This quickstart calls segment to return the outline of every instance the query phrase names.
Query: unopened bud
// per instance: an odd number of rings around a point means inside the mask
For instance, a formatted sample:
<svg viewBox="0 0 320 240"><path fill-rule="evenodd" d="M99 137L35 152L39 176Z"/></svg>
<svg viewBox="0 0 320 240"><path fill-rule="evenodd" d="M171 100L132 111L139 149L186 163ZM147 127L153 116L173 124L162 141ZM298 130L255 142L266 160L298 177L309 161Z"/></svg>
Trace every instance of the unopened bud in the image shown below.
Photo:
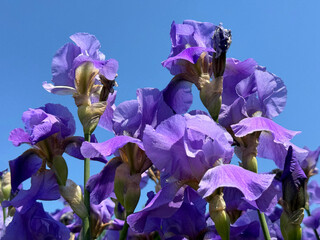
<svg viewBox="0 0 320 240"><path fill-rule="evenodd" d="M69 204L70 206L73 210L79 217L83 219L87 217L88 213L83 201L83 197L81 187L72 181L73 180L68 179L65 186L59 186L60 193L63 197Z"/></svg>
<svg viewBox="0 0 320 240"><path fill-rule="evenodd" d="M7 200L10 198L11 188L11 176L10 172L7 172L3 174L2 177L1 189L3 194L4 199Z"/></svg>
<svg viewBox="0 0 320 240"><path fill-rule="evenodd" d="M101 117L105 110L107 105L107 102L98 102L91 105L82 105L78 107L78 116L81 123L83 127L83 130L85 134L89 134L91 135L97 126Z"/></svg>
<svg viewBox="0 0 320 240"><path fill-rule="evenodd" d="M305 209L301 208L290 214L285 211L283 211L283 212L280 219L280 226L283 237L286 240L301 240L302 234L301 224L303 220L304 216L304 210Z"/></svg>
<svg viewBox="0 0 320 240"><path fill-rule="evenodd" d="M141 189L140 188L141 174L139 173L135 174L131 174L130 171L128 164L122 163L116 170L114 182L114 191L116 195L118 200L124 207L128 216L129 214L133 213L137 205L140 198L140 193Z"/></svg>
<svg viewBox="0 0 320 240"><path fill-rule="evenodd" d="M214 223L215 223L215 227L219 234L222 239L223 240L228 240L230 237L230 220L228 215L226 211L225 210L226 206L225 202L223 198L223 193L218 194L220 195L216 195L210 200L209 205L209 210L210 216Z"/></svg>

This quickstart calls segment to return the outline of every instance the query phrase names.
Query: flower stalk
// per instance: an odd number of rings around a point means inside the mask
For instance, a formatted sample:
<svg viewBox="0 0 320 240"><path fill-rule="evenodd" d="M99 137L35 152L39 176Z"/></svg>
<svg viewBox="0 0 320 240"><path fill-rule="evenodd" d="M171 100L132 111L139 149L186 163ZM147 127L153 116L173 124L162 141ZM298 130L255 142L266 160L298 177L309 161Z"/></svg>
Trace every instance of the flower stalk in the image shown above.
<svg viewBox="0 0 320 240"><path fill-rule="evenodd" d="M91 238L90 218L90 194L88 190L84 187L84 203L88 212L88 217L84 218L83 221L83 236L85 240L90 240ZM90 176L90 158L85 158L84 161L84 186L86 186L88 180ZM85 141L90 142L91 135L86 133L84 134L85 140Z"/></svg>

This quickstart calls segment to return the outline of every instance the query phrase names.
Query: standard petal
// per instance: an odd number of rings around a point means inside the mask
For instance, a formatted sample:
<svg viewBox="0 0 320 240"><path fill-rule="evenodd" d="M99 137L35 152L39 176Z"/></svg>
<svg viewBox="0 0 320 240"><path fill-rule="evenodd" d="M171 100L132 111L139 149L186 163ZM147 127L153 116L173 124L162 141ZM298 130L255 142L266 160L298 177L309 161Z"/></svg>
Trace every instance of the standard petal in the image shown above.
<svg viewBox="0 0 320 240"><path fill-rule="evenodd" d="M100 48L101 47L100 43L95 36L88 33L77 33L72 35L71 34L70 38L76 45L82 49L82 51L86 53L91 56L95 56L95 55Z"/></svg>
<svg viewBox="0 0 320 240"><path fill-rule="evenodd" d="M76 57L80 54L81 54L81 49L73 44L74 43L68 43L58 50L53 58L52 63L51 69L53 78L52 77L52 82L53 82L55 86L68 86L73 88L75 87L73 78L70 78L70 71L72 68L73 62Z"/></svg>
<svg viewBox="0 0 320 240"><path fill-rule="evenodd" d="M105 63L100 69L100 74L104 75L108 80L114 80L116 78L118 69L118 61L117 61L114 59L110 59L105 62Z"/></svg>
<svg viewBox="0 0 320 240"><path fill-rule="evenodd" d="M272 181L275 176L274 174L258 174L244 169L238 166L232 165L222 165L215 167L208 170L203 177L199 185L198 193L204 197L204 198L210 196L217 188L222 187L233 187L239 189L243 193L245 198L250 201L258 199L262 194L270 185Z"/></svg>

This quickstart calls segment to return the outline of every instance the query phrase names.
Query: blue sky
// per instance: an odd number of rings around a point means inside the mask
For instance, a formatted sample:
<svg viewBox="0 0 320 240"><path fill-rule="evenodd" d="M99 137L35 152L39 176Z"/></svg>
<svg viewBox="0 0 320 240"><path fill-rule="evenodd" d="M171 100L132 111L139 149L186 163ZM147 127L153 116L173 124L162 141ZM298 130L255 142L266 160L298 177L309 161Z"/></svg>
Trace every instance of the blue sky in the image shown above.
<svg viewBox="0 0 320 240"><path fill-rule="evenodd" d="M216 23L222 22L224 27L232 29L233 41L227 56L243 60L251 57L284 80L288 90L288 101L284 112L274 121L289 129L303 132L294 138L293 143L301 147L306 146L313 150L319 146L320 142L317 136L320 132L319 116L320 69L318 59L320 51L320 17L318 13L320 2L316 0L304 1L289 0L285 1L272 0L264 1L243 0L235 1L219 1L209 0L193 1L189 0L135 1L107 1L103 0L87 1L20 1L0 0L0 36L1 55L0 59L1 79L1 100L0 149L1 155L0 170L8 167L7 161L15 158L28 148L24 146L16 148L8 140L9 132L14 128L23 127L21 119L22 113L29 108L36 108L49 102L64 104L76 116L76 109L72 96L58 96L47 93L42 87L42 81L51 81L51 58L61 46L69 41L68 37L77 32L86 32L96 35L102 46L101 51L109 58L116 58L119 62L118 93L116 103L136 98L136 88L153 87L163 89L172 77L166 69L161 66L161 62L169 55L171 43L169 37L170 26L173 20L179 23L186 19ZM82 183L83 161L67 158L69 169L69 177L77 182ZM273 166L270 160L259 159L259 171L269 171ZM100 141L105 141L113 136L104 130L97 129L96 134ZM192 109L203 109L196 90L194 89L194 101ZM91 170L92 174L96 173L103 167L101 163L94 163ZM82 135L80 124L77 120L77 135ZM57 205L47 205L48 210L53 210ZM320 177L313 177L319 181Z"/></svg>

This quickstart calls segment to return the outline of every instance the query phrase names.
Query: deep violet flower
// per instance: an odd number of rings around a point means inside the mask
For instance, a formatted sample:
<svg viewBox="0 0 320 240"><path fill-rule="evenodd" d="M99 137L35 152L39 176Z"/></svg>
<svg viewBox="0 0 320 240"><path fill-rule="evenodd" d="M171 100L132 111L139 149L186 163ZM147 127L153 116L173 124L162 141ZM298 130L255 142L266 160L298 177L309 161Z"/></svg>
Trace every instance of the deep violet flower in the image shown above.
<svg viewBox="0 0 320 240"><path fill-rule="evenodd" d="M39 170L42 165L43 169L47 163L51 168L54 164L55 156L60 156L65 152L77 158L84 159L79 150L79 148L84 140L82 137L76 137L72 135L75 133L75 122L73 116L66 107L58 104L46 104L45 106L37 109L30 109L24 113L22 119L25 125L25 130L21 128L14 129L10 134L9 139L16 147L24 143L29 144L32 148L26 151L16 159L9 161L11 176L12 191L15 192L20 183L29 178ZM99 161L105 162L105 158L98 158Z"/></svg>
<svg viewBox="0 0 320 240"><path fill-rule="evenodd" d="M274 118L282 112L285 106L287 97L287 90L282 80L275 75L267 71L265 67L258 66L258 64L252 59L248 59L244 61L240 61L236 59L228 58L226 64L226 68L224 73L224 77L221 110L219 118L219 123L224 126L228 127L233 124L238 123L241 119L258 115L269 118Z"/></svg>
<svg viewBox="0 0 320 240"><path fill-rule="evenodd" d="M191 20L186 20L181 24L176 24L174 21L171 26L170 37L171 37L172 47L171 52L167 60L166 60L161 64L168 69L172 75L175 75L191 71L187 68L193 68L189 65L196 63L203 52L214 52L213 45L213 37L216 26L211 23L203 22L199 22Z"/></svg>
<svg viewBox="0 0 320 240"><path fill-rule="evenodd" d="M36 203L24 213L17 211L16 212L10 224L7 226L5 234L2 239L6 240L17 239L25 240L46 239L53 239L62 240L69 239L70 235L69 231L65 225L53 219L49 214L45 212L41 203Z"/></svg>
<svg viewBox="0 0 320 240"><path fill-rule="evenodd" d="M101 46L99 41L97 40L95 36L87 33L77 33L69 37L75 43L66 43L63 47L59 49L53 58L52 63L52 82L55 84L53 85L44 81L43 86L49 92L61 95L72 94L76 93L75 78L75 71L79 66L85 62L92 62L95 68L99 70L100 74L110 81L115 79L117 75L118 66L118 62L113 59L105 60L105 55L99 51ZM102 84L100 87L102 88Z"/></svg>

